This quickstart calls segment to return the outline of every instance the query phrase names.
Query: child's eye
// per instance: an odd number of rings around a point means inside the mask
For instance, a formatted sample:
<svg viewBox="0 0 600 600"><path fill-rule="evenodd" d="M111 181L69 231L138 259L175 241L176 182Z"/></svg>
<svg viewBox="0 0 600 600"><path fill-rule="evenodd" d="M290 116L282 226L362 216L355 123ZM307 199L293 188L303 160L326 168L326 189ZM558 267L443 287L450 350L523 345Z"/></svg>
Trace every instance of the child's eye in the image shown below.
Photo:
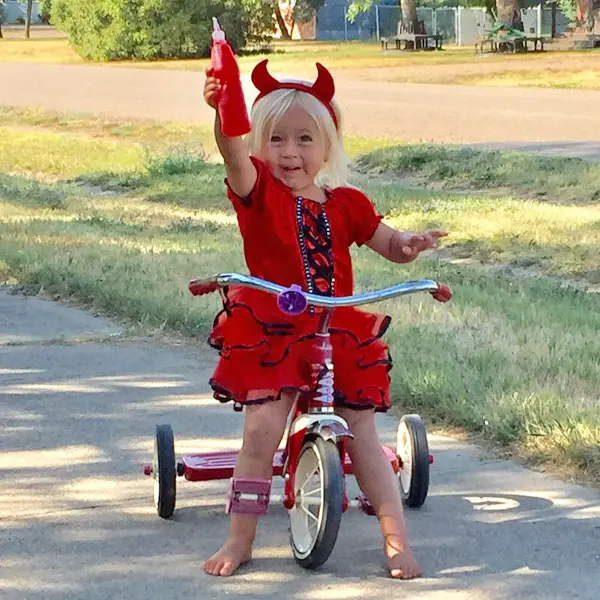
<svg viewBox="0 0 600 600"><path fill-rule="evenodd" d="M301 135L300 141L303 143L309 143L313 141L311 136L309 135L303 135L302 137Z"/></svg>
<svg viewBox="0 0 600 600"><path fill-rule="evenodd" d="M271 142L273 143L277 143L281 142L281 137L276 135L272 135L274 136L271 136Z"/></svg>

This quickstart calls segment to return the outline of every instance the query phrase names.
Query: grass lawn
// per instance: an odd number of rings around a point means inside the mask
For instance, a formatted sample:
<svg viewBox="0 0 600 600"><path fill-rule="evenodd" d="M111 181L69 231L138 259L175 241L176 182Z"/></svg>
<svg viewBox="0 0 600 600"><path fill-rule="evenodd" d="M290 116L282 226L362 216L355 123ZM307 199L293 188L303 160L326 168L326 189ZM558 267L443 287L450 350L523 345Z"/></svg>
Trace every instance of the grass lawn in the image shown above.
<svg viewBox="0 0 600 600"><path fill-rule="evenodd" d="M467 85L486 86L521 87L535 87L592 90L600 90L600 61L596 61L597 64L591 65L588 69L583 67L578 70L559 69L548 71L541 69L524 69L519 71L494 73L489 75L472 75L460 76L455 79L454 83Z"/></svg>
<svg viewBox="0 0 600 600"><path fill-rule="evenodd" d="M600 295L564 285L566 279L592 280L600 271L600 209L594 196L596 164L544 158L533 162L507 156L508 172L479 154L432 154L432 160L416 159L418 148L408 147L376 151L359 161L363 172L356 174L388 221L402 228L443 227L453 232L443 251L408 266L396 266L363 249L355 252L357 289L380 288L394 281L433 277L449 284L456 294L451 304L440 305L423 296L386 303L377 308L395 317L387 338L396 359L392 374L394 400L444 422L461 426L537 460L550 460L600 482L600 334ZM218 306L218 298L193 299L187 292L188 279L221 270L245 270L235 217L223 193L223 166L205 158L211 154L210 130L162 124L156 134L147 123L121 123L81 117L71 120L47 114L4 110L0 135L0 281L30 286L99 311L149 332L165 329L204 340ZM464 186L468 174L489 165L488 188L504 187L501 197L481 190L426 189L406 186L406 176L443 180L443 163L447 163L449 185ZM538 182L548 178L548 172L555 178L544 200L526 196ZM355 153L374 150L377 140L350 140ZM577 179L577 197L567 202L556 192L570 188ZM520 191L519 177L527 184ZM521 269L535 276L522 277Z"/></svg>
<svg viewBox="0 0 600 600"><path fill-rule="evenodd" d="M361 171L386 176L414 177L418 182L439 188L459 189L502 190L507 193L555 203L569 203L588 204L600 201L600 167L599 163L572 157L552 157L529 153L485 151L447 146L422 144L383 147L359 158L358 164Z"/></svg>
<svg viewBox="0 0 600 600"><path fill-rule="evenodd" d="M320 60L335 73L345 72L346 76L385 81L479 85L525 86L590 89L600 89L600 51L579 51L536 53L512 55L487 55L483 58L475 55L471 46L461 47L449 46L444 51L416 53L391 51L382 52L378 42L275 41L269 54L250 54L239 58L241 72L249 73L256 63L264 57L269 58L274 73L292 73L302 76L314 76L314 60ZM106 64L83 61L71 47L67 39L27 39L0 39L0 62L35 62L65 64ZM160 69L189 70L204 70L209 62L206 58L185 60L126 61L107 63L113 66Z"/></svg>
<svg viewBox="0 0 600 600"><path fill-rule="evenodd" d="M416 54L406 53L382 53L379 44L375 42L295 42L274 42L271 47L272 51L266 55L254 54L239 57L241 70L249 70L265 56L280 66L295 69L303 63L314 68L315 57L326 62L328 66L341 68L358 66L365 68L399 64L403 65L420 64L444 64L458 62L472 62L472 50L455 48L444 52ZM86 62L74 50L67 39L34 39L30 40L6 39L0 41L0 61L11 62L35 62L80 63ZM132 61L118 61L110 63L115 65L124 64L128 66L190 70L203 70L208 63L207 59L185 59L181 60Z"/></svg>

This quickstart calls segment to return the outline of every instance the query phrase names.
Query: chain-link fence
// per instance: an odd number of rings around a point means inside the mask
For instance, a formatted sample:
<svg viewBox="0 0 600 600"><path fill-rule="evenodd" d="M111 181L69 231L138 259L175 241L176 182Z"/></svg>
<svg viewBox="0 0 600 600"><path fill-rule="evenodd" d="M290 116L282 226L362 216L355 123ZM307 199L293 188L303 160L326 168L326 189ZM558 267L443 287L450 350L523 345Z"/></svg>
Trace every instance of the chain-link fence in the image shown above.
<svg viewBox="0 0 600 600"><path fill-rule="evenodd" d="M386 5L376 5L378 6L371 9L375 14L376 18L378 18L380 37L390 37L396 34L398 23L401 18L401 13L399 5L394 6Z"/></svg>
<svg viewBox="0 0 600 600"><path fill-rule="evenodd" d="M435 21L436 27L433 33L443 35L443 40L447 43L456 43L457 39L457 10L453 7L442 7L435 10Z"/></svg>
<svg viewBox="0 0 600 600"><path fill-rule="evenodd" d="M345 0L328 0L325 6L320 9L317 18L317 40L378 40L396 35L401 17L401 12L398 4L375 4L369 10L358 15L354 22L349 22L347 4ZM441 34L445 43L455 43L462 46L472 44L493 25L493 17L483 8L443 7L437 8L419 7L417 11L418 19L423 22L427 34ZM531 35L550 35L552 31L552 9L539 6L521 10L525 33ZM556 13L555 33L564 33L569 25L568 19L559 9Z"/></svg>

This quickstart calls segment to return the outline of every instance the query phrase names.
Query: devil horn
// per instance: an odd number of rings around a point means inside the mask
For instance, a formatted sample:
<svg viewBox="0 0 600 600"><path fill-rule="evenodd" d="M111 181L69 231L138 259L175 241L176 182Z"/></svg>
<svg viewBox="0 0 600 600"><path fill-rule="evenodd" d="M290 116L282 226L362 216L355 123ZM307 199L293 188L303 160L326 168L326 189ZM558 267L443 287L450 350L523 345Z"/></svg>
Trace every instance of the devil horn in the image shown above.
<svg viewBox="0 0 600 600"><path fill-rule="evenodd" d="M316 95L327 103L331 101L335 92L335 86L333 78L328 69L318 62L316 63L318 74L317 78L312 87Z"/></svg>
<svg viewBox="0 0 600 600"><path fill-rule="evenodd" d="M268 59L265 59L258 63L253 70L251 75L251 79L254 85L259 91L261 93L268 93L279 87L279 82L269 74L267 67Z"/></svg>

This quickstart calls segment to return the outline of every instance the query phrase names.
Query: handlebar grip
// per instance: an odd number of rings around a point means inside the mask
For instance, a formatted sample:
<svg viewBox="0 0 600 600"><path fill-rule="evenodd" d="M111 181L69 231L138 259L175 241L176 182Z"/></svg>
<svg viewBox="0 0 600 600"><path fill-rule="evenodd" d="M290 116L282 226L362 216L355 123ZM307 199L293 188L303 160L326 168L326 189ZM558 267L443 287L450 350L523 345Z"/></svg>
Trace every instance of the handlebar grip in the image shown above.
<svg viewBox="0 0 600 600"><path fill-rule="evenodd" d="M451 290L448 286L438 283L438 290L434 291L435 292L430 292L434 299L439 302L444 303L448 302L452 298L453 294Z"/></svg>
<svg viewBox="0 0 600 600"><path fill-rule="evenodd" d="M219 284L215 281L197 280L193 280L189 283L188 287L191 294L195 296L199 296L214 292L219 288Z"/></svg>

